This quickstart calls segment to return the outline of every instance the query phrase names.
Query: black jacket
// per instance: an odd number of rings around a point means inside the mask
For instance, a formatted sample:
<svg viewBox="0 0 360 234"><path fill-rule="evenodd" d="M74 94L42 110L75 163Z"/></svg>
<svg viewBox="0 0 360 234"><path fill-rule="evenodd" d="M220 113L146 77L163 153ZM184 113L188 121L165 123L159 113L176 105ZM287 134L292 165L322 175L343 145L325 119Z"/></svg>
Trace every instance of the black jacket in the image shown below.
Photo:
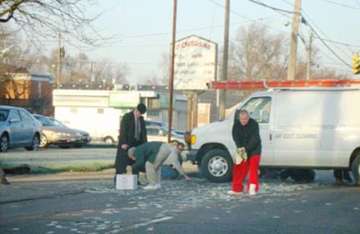
<svg viewBox="0 0 360 234"><path fill-rule="evenodd" d="M135 137L135 117L133 112L129 112L124 115L121 121L120 126L119 145L121 148L121 145L125 144L129 145L129 147L137 146L146 142L147 142L147 134L145 124L143 117L140 117L140 123L141 127L140 140L136 140Z"/></svg>
<svg viewBox="0 0 360 234"><path fill-rule="evenodd" d="M235 118L234 124L233 126L232 133L233 139L237 147L238 148L245 147L248 157L255 155L260 155L262 146L261 147L261 142L258 123L254 119L250 118L248 124L244 126L242 126L239 120Z"/></svg>

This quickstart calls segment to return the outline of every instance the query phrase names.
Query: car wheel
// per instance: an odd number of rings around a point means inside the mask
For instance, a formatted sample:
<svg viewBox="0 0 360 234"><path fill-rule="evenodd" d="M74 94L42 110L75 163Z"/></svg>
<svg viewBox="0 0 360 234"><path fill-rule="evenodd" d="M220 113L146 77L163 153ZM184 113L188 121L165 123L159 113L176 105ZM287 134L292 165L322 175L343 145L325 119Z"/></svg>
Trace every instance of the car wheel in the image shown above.
<svg viewBox="0 0 360 234"><path fill-rule="evenodd" d="M7 151L9 147L9 141L8 136L4 134L4 135L1 136L0 141L0 152L7 152Z"/></svg>
<svg viewBox="0 0 360 234"><path fill-rule="evenodd" d="M39 135L36 134L33 138L31 146L25 147L25 149L31 151L40 149L39 148L40 142L40 138Z"/></svg>
<svg viewBox="0 0 360 234"><path fill-rule="evenodd" d="M360 186L360 152L359 152L355 159L353 161L351 165L352 172L354 180L354 185L356 186Z"/></svg>
<svg viewBox="0 0 360 234"><path fill-rule="evenodd" d="M115 142L113 138L111 137L105 137L104 140L105 144L110 144L108 145L113 144L115 143Z"/></svg>
<svg viewBox="0 0 360 234"><path fill-rule="evenodd" d="M213 182L221 183L223 182L227 182L231 180L231 170L233 163L232 159L228 152L226 150L220 149L214 149L209 151L204 155L204 156L201 161L201 167L200 165L202 175L210 181Z"/></svg>
<svg viewBox="0 0 360 234"><path fill-rule="evenodd" d="M48 145L48 139L47 138L43 133L40 138L40 142L39 147L44 148L46 148Z"/></svg>

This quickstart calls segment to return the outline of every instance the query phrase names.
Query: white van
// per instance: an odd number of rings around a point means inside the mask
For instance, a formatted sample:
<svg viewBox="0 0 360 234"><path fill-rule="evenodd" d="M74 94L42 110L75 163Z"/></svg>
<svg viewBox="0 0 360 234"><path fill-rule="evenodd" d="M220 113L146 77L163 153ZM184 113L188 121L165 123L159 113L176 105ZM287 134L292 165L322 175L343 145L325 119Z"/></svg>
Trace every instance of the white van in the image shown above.
<svg viewBox="0 0 360 234"><path fill-rule="evenodd" d="M240 109L246 109L259 124L262 143L261 167L295 168L331 169L338 168L351 168L357 185L360 183L359 175L360 171L360 89L354 88L308 88L306 89L276 89L253 94L238 106L237 111L233 112L228 118L220 122L215 122L193 130L187 142L191 144L189 158L194 162L199 164L203 176L214 182L222 182L230 180L234 153L236 148L231 133L235 117Z"/></svg>

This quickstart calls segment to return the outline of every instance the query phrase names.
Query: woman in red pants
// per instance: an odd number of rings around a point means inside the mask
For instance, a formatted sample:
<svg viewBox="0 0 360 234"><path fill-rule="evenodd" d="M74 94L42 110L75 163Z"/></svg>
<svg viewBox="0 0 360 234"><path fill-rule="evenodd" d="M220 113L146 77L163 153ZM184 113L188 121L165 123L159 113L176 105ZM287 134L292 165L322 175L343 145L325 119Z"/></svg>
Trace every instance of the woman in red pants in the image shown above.
<svg viewBox="0 0 360 234"><path fill-rule="evenodd" d="M259 181L258 172L260 160L261 150L261 142L258 123L253 119L249 117L249 113L245 110L240 110L239 115L235 117L232 133L233 139L239 151L244 150L248 157L239 164L234 164L233 171L232 185L232 189L228 194L235 195L241 194L244 190L243 185L243 181L249 173L249 176L246 189L250 195L255 195L259 190Z"/></svg>

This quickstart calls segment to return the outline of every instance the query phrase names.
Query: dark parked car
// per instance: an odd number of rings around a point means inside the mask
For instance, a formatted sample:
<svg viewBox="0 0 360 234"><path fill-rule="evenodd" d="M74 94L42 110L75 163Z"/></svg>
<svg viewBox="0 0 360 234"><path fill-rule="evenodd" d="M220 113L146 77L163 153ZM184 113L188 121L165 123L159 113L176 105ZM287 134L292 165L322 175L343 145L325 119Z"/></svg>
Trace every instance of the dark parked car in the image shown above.
<svg viewBox="0 0 360 234"><path fill-rule="evenodd" d="M41 124L26 110L22 108L9 106L0 106L0 152L6 152L9 148L24 147L28 150L34 150L38 149L39 144L40 140Z"/></svg>
<svg viewBox="0 0 360 234"><path fill-rule="evenodd" d="M150 120L145 120L146 130L147 128L148 140L151 141L162 141L166 142L167 140L168 130L168 126L166 123ZM184 132L179 130L173 129L172 130L172 138L173 140L184 141Z"/></svg>
<svg viewBox="0 0 360 234"><path fill-rule="evenodd" d="M84 131L70 128L63 124L59 121L53 118L41 115L35 114L33 115L37 120L41 122L42 126L41 136L40 147L46 147L51 144L56 145L62 148L68 148L73 146L76 147L81 147L89 143L91 139L88 133Z"/></svg>

